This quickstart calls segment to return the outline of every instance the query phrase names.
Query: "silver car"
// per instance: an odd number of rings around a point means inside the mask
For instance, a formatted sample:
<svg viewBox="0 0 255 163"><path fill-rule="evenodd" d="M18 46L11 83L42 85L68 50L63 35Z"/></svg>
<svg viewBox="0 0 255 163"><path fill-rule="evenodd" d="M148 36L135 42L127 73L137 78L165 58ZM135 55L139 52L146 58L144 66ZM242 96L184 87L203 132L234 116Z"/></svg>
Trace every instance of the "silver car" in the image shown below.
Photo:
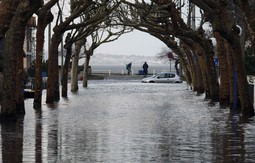
<svg viewBox="0 0 255 163"><path fill-rule="evenodd" d="M150 77L142 79L142 83L182 83L181 77L179 77L176 73L170 72L164 72L160 73L156 75L154 75Z"/></svg>

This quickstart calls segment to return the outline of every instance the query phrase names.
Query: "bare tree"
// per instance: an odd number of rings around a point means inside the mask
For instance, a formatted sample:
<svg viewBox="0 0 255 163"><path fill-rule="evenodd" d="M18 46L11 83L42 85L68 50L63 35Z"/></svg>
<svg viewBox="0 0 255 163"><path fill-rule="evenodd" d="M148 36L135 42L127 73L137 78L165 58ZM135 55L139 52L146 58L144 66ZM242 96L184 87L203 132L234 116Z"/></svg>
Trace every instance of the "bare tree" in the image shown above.
<svg viewBox="0 0 255 163"><path fill-rule="evenodd" d="M90 58L93 54L95 49L99 47L100 45L111 42L117 40L120 36L124 34L132 31L132 28L127 27L123 26L123 27L118 26L114 26L114 21L113 23L109 22L113 20L108 20L108 21L103 23L102 27L98 30L94 31L90 36L91 36L91 43L90 47L85 49L85 56L86 54L85 60L83 74L83 87L87 87L88 85L88 70Z"/></svg>
<svg viewBox="0 0 255 163"><path fill-rule="evenodd" d="M16 74L21 74L24 70L19 67L21 60L19 59L24 57L23 45L25 36L25 31L26 25L28 21L41 5L41 0L35 1L22 0L18 5L15 13L11 21L10 26L6 34L6 40L4 66L3 77L5 81L3 85L3 98L1 108L1 112L0 116L1 120L16 120L16 113L20 111L24 112L24 104L23 85L23 81ZM23 59L22 62L23 65Z"/></svg>
<svg viewBox="0 0 255 163"><path fill-rule="evenodd" d="M86 40L87 39L82 39L76 42L75 43L75 48L72 54L72 62L71 79L71 91L73 92L77 92L79 88L78 87L78 64L80 57L79 57L81 50L82 46L85 46Z"/></svg>
<svg viewBox="0 0 255 163"><path fill-rule="evenodd" d="M179 44L173 40L179 39L182 44L186 44L192 51L197 57L199 65L200 71L195 71L203 73L197 81L204 81L200 86L199 90L203 91L205 88L206 92L206 98L210 98L213 102L217 102L219 97L218 96L219 86L213 62L211 62L214 54L212 44L208 37L205 36L204 31L202 27L202 23L197 29L190 28L188 24L184 22L181 16L180 9L173 1L153 1L152 3L148 3L144 1L140 2L136 1L135 3L125 2L128 5L127 10L131 11L127 13L122 10L122 18L124 23L134 27L139 30L147 32L163 41L171 49L180 57L180 61L185 70L189 70L185 66L185 57L177 44ZM194 74L193 79L194 81L198 74Z"/></svg>
<svg viewBox="0 0 255 163"><path fill-rule="evenodd" d="M245 71L244 65L243 50L242 45L240 40L242 33L238 24L235 13L235 6L233 1L218 1L210 0L206 1L194 0L190 0L195 4L201 8L206 14L207 18L211 23L214 31L216 31L228 42L232 49L234 65L233 68L237 78L237 88L241 104L241 108L243 115L248 116L254 116L254 111L253 104L249 96L248 91L248 84ZM235 105L231 108L239 109Z"/></svg>
<svg viewBox="0 0 255 163"><path fill-rule="evenodd" d="M100 27L97 25L99 24L106 19L107 15L106 17L94 23L92 23L88 25L85 27L79 27L78 29L72 30L72 32L67 35L65 43L66 55L63 71L62 88L62 97L67 97L68 79L68 74L70 65L70 61L72 57L72 47L73 43L78 42L76 48L79 47L80 49L82 45L85 44L86 40L86 36L87 37L93 33L93 32L98 30ZM78 64L78 60L79 50L75 49L75 54L73 54L74 61L72 65L72 70L75 70L76 72L77 73ZM77 80L72 80L72 84L76 83L77 91L78 89L78 80L77 75L78 74L71 75ZM90 14L92 15L96 14L97 10L93 10L86 14ZM86 21L87 18L81 15L80 20L82 22Z"/></svg>
<svg viewBox="0 0 255 163"><path fill-rule="evenodd" d="M58 46L61 40L61 38L64 32L68 30L75 29L89 25L101 20L106 16L112 12L119 4L119 2L110 1L97 1L95 2L91 0L89 1L74 1L73 0L74 4L71 4L72 11L70 16L66 17L64 21L57 24L56 25L53 30L54 32L53 36L52 36L50 49L48 63L49 61L48 74L48 81L47 90L46 103L53 104L54 102L59 100L59 91L58 68ZM96 8L101 8L101 10L94 15L86 15L86 21L78 23L75 23L75 19L79 17L81 14L85 14L90 11L95 9Z"/></svg>
<svg viewBox="0 0 255 163"><path fill-rule="evenodd" d="M37 11L38 21L36 36L36 60L35 79L35 90L33 107L36 109L40 109L41 108L42 92L42 60L43 56L44 38L44 33L45 29L50 22L53 21L53 16L51 12L50 13L50 8L58 2L58 0L52 0L50 1L44 5Z"/></svg>

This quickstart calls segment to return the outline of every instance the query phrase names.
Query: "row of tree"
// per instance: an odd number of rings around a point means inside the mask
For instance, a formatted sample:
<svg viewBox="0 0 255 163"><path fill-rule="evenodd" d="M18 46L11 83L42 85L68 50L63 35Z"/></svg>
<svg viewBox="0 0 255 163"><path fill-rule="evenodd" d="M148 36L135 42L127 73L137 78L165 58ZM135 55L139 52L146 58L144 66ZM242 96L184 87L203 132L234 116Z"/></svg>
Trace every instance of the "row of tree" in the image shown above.
<svg viewBox="0 0 255 163"><path fill-rule="evenodd" d="M34 109L41 109L42 64L44 41L44 32L46 27L54 20L53 34L50 43L48 61L48 75L46 103L53 104L60 100L58 60L58 48L64 36L66 53L62 79L62 96L66 98L68 94L67 85L69 66L70 61L72 58L72 76L71 91L78 91L78 82L77 71L79 56L83 47L86 60L84 65L83 86L87 87L88 66L90 58L93 54L95 49L103 43L116 40L123 34L131 31L135 29L148 33L164 42L178 57L183 69L187 81L198 94L205 93L206 97L213 102L220 102L221 106L228 107L232 109L240 108L243 115L248 116L254 116L254 111L253 104L248 93L248 85L244 65L244 48L247 42L250 42L251 47L254 47L254 23L251 18L254 11L250 9L254 5L253 1L233 0L228 1L216 0L209 0L205 1L199 0L182 1L162 0L153 0L149 1L139 0L132 1L124 0L100 0L96 1L92 0L71 0L67 2L63 0L50 0L46 3L41 0L24 0L18 1L6 0L2 0L0 6L0 41L5 37L4 65L3 74L4 81L3 86L3 94L0 117L1 120L15 120L17 114L25 114L23 87L23 57L24 55L23 46L26 24L33 14L37 14L36 51L36 60ZM213 60L215 53L210 37L212 36L216 37L217 45L216 50L220 65L220 84L219 84ZM194 8L194 4L198 6L201 12L200 25L196 28L192 23L192 12ZM211 36L208 35L203 28L204 22L209 22L212 27L213 31ZM189 11L187 17L183 20L182 8L188 6ZM54 7L58 9L58 15L54 17L50 10ZM70 10L67 15L64 9L66 4L69 4ZM92 44L89 46L85 46L89 39Z"/></svg>
<svg viewBox="0 0 255 163"><path fill-rule="evenodd" d="M145 1L136 1L133 3L126 1L128 8L123 10L120 19L127 24L139 30L149 33L164 42L174 53L178 55L188 83L190 83L198 94L205 93L207 99L211 99L211 102L220 102L221 107L230 107L230 109L239 109L244 116L254 116L253 101L248 92L248 84L245 69L244 52L245 46L250 45L254 52L254 22L252 18L253 13L254 1L232 0L228 1L216 0L210 0L204 1L200 0L180 1L163 0L157 1L151 0L150 4ZM217 43L216 48L216 53L219 60L220 84L219 84L214 62L215 53L211 37L215 38ZM197 18L193 16L195 4L200 10L201 16L199 25L196 28L192 20ZM204 23L210 24L212 31L210 36L205 30ZM182 9L185 5L188 9L187 15L184 20ZM126 13L127 9L129 14Z"/></svg>
<svg viewBox="0 0 255 163"><path fill-rule="evenodd" d="M66 53L62 81L62 96L67 97L67 90L68 70L71 57L73 58L73 64L78 64L79 51L86 42L87 38L91 35L93 42L89 49L85 49L87 61L92 54L95 48L97 48L100 44L115 40L122 34L131 30L124 27L116 28L116 26L110 26L106 24L114 20L115 15L114 10L120 5L121 1L109 1L103 0L99 1L87 0L89 1L77 0L66 1L56 0L50 0L45 3L41 0L26 0L18 1L2 0L0 6L0 15L1 19L0 26L0 40L5 39L4 62L3 76L4 80L3 87L3 96L1 106L1 112L0 117L2 121L16 120L16 114L25 114L24 97L23 91L24 87L23 78L24 71L23 64L23 57L24 56L23 46L25 35L25 30L27 23L31 17L35 14L37 15L36 46L36 58L35 87L34 108L38 109L41 108L42 84L42 65L44 41L44 32L49 23L54 21L53 34L51 38L48 59L48 71L47 94L46 103L51 104L58 101L60 96L59 87L58 54L58 48L64 35L66 35L65 44ZM72 78L76 78L76 82L72 82L72 91L78 91L77 68L79 66L74 66L73 70L74 74ZM55 7L59 11L56 17L51 13L51 9ZM69 11L63 20L63 14L65 11L66 6L70 7ZM75 42L75 49L72 54L72 46Z"/></svg>

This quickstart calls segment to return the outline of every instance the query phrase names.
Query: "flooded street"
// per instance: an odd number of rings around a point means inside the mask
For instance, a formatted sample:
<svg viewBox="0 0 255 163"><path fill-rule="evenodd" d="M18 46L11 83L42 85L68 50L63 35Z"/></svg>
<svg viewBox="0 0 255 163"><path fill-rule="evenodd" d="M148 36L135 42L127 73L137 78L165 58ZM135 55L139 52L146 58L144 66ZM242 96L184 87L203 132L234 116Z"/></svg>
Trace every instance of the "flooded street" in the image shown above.
<svg viewBox="0 0 255 163"><path fill-rule="evenodd" d="M33 104L33 100L29 99L25 101L26 105L26 114L24 118L20 118L16 124L1 124L1 162L85 162L92 163L96 162L139 163L155 162L159 163L180 162L255 162L255 117L245 121L237 115L231 115L228 110L220 109L218 105L214 106L209 106L207 101L204 100L204 96L196 96L196 93L188 90L186 83L178 84L148 84L140 83L140 80L131 80L127 81L119 80L102 80L98 81L89 81L89 88L85 89L80 85L78 93L69 93L68 99L61 99L59 103L55 106L50 106L43 104L42 111L36 111L32 108ZM43 102L45 101L45 93L44 91Z"/></svg>

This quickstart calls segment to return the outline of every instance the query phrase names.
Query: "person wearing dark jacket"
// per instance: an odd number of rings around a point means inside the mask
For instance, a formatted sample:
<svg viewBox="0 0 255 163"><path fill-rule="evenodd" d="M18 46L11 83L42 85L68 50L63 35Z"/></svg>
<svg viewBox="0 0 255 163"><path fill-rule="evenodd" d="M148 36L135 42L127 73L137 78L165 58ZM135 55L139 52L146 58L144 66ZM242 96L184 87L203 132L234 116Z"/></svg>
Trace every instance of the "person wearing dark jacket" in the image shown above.
<svg viewBox="0 0 255 163"><path fill-rule="evenodd" d="M143 65L144 77L146 77L148 73L148 67L149 67L147 63L145 62Z"/></svg>
<svg viewBox="0 0 255 163"><path fill-rule="evenodd" d="M126 65L126 68L128 72L128 75L130 75L132 63L131 61L130 63Z"/></svg>

